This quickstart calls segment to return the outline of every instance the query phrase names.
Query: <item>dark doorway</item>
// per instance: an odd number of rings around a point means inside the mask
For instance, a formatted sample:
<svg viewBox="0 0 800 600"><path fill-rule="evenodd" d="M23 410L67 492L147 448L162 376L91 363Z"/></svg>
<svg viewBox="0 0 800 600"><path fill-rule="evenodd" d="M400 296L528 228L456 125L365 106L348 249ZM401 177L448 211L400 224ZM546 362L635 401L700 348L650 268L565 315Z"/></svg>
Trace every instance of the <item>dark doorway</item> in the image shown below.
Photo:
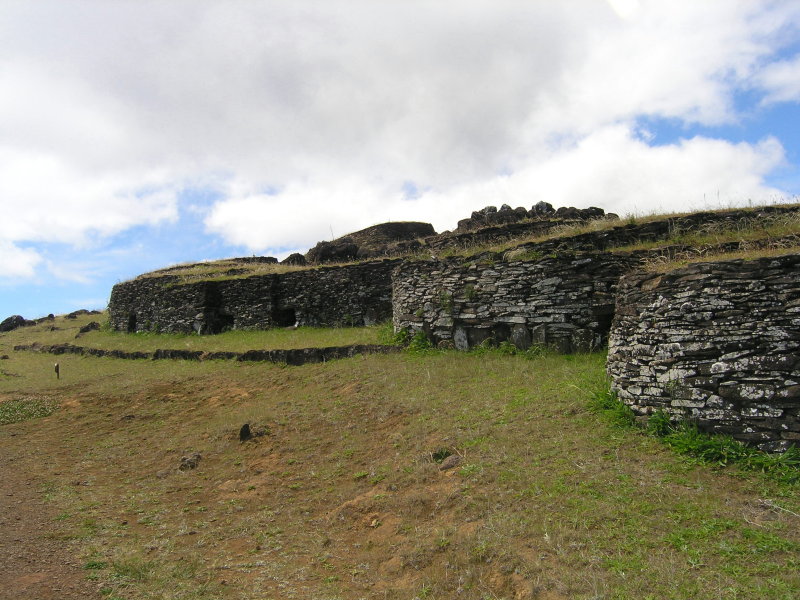
<svg viewBox="0 0 800 600"><path fill-rule="evenodd" d="M128 333L132 333L136 332L137 320L135 313L131 313L128 318L127 331Z"/></svg>
<svg viewBox="0 0 800 600"><path fill-rule="evenodd" d="M294 308L274 308L272 315L272 325L276 327L287 327L295 325L297 321Z"/></svg>
<svg viewBox="0 0 800 600"><path fill-rule="evenodd" d="M231 315L223 313L209 314L206 323L206 331L203 333L216 334L230 330L234 328L234 317Z"/></svg>

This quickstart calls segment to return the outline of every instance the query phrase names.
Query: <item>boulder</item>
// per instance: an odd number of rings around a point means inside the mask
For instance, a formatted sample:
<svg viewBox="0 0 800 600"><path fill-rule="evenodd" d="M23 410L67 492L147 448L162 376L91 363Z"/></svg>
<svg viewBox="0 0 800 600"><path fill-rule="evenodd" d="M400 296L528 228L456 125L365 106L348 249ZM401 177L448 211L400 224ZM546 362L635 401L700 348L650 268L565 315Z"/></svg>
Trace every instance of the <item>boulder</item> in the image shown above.
<svg viewBox="0 0 800 600"><path fill-rule="evenodd" d="M100 322L93 321L80 328L79 331L81 334L86 333L97 330L101 329Z"/></svg>
<svg viewBox="0 0 800 600"><path fill-rule="evenodd" d="M179 466L178 465L179 470L184 471L191 470L197 468L202 457L199 452L194 452L190 454L182 457Z"/></svg>
<svg viewBox="0 0 800 600"><path fill-rule="evenodd" d="M306 258L302 254L298 253L292 253L279 264L298 266L306 266Z"/></svg>
<svg viewBox="0 0 800 600"><path fill-rule="evenodd" d="M305 258L307 262L318 264L336 262L346 262L354 260L358 255L359 246L346 237L332 242L321 241L306 254Z"/></svg>
<svg viewBox="0 0 800 600"><path fill-rule="evenodd" d="M588 219L597 219L605 217L605 212L602 208L596 207L590 207L582 211L583 218Z"/></svg>
<svg viewBox="0 0 800 600"><path fill-rule="evenodd" d="M526 350L530 348L532 344L532 340L530 332L526 326L521 324L516 324L511 328L510 341L513 345L522 350Z"/></svg>
<svg viewBox="0 0 800 600"><path fill-rule="evenodd" d="M11 331L20 327L26 326L34 324L32 321L28 321L23 317L19 315L13 315L0 322L0 332L6 332Z"/></svg>
<svg viewBox="0 0 800 600"><path fill-rule="evenodd" d="M532 206L531 210L532 216L540 216L551 215L556 212L551 204L543 201L541 201Z"/></svg>
<svg viewBox="0 0 800 600"><path fill-rule="evenodd" d="M561 207L555 211L555 216L559 218L564 219L576 220L581 218L581 211L574 207Z"/></svg>

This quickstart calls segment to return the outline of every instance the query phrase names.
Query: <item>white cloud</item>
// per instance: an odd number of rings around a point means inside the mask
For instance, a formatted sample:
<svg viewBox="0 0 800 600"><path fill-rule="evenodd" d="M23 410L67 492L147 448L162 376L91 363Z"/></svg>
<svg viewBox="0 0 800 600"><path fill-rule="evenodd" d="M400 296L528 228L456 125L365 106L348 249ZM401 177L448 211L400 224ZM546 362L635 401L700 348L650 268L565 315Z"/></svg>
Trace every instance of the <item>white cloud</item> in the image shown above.
<svg viewBox="0 0 800 600"><path fill-rule="evenodd" d="M650 146L625 126L609 126L591 134L572 147L555 153L542 162L533 164L499 183L506 195L518 198L520 204L531 205L521 200L545 200L557 205L598 206L619 214L635 214L697 210L712 203L717 207L740 205L750 200L763 202L780 198L781 191L764 185L763 177L784 162L783 148L775 138L768 138L755 145L696 137L665 146Z"/></svg>
<svg viewBox="0 0 800 600"><path fill-rule="evenodd" d="M403 203L401 194L361 180L344 178L311 184L307 182L292 183L278 193L267 194L246 190L234 184L238 191L214 206L206 220L207 229L224 237L232 244L244 246L253 251L275 250L276 254L283 255L295 250L304 251L316 241L332 239L361 228L389 220L414 220L409 211L397 210Z"/></svg>
<svg viewBox="0 0 800 600"><path fill-rule="evenodd" d="M771 99L796 98L796 62L771 64L787 30L800 24L796 3L675 0L570 0L465 0L458 3L422 1L371 2L364 0L232 2L193 0L162 2L42 2L7 2L0 18L0 204L15 216L0 222L0 240L81 243L138 225L151 225L178 218L177 195L184 183L210 185L223 196L206 217L207 230L251 250L304 248L316 241L388 219L430 220L441 230L485 204L530 205L538 200L623 211L686 206L717 190L730 199L775 194L762 180L783 158L777 141L745 146L699 138L657 148L631 133L631 124L644 115L712 126L737 121L732 94L751 85L757 72ZM411 201L401 191L409 180L426 192Z"/></svg>
<svg viewBox="0 0 800 600"><path fill-rule="evenodd" d="M21 248L7 241L0 239L0 279L4 278L29 279L35 276L36 267L41 263L43 259L35 250L28 248Z"/></svg>
<svg viewBox="0 0 800 600"><path fill-rule="evenodd" d="M81 167L66 162L64 155L24 152L18 149L0 146L0 201L8 210L8 217L0 220L0 239L16 241L61 242L75 244L87 243L91 234L110 235L137 224L152 224L177 218L176 194L158 173L138 172L85 172Z"/></svg>
<svg viewBox="0 0 800 600"><path fill-rule="evenodd" d="M721 208L780 199L781 191L764 185L762 177L785 162L783 148L775 138L767 138L754 145L698 137L663 146L650 146L626 126L608 126L511 174L485 178L442 190L431 190L412 200L406 199L396 190L355 181L322 182L293 185L273 194L246 194L217 203L206 221L208 228L235 244L244 246L253 251L276 250L283 248L306 249L317 241L339 236L366 226L389 220L418 220L424 213L438 231L453 228L457 220L468 216L472 210L491 204L529 207L541 200L560 206L599 206L622 215L697 210L712 205Z"/></svg>
<svg viewBox="0 0 800 600"><path fill-rule="evenodd" d="M800 54L790 60L784 60L767 65L757 78L758 84L767 92L764 101L765 105L780 102L800 102Z"/></svg>

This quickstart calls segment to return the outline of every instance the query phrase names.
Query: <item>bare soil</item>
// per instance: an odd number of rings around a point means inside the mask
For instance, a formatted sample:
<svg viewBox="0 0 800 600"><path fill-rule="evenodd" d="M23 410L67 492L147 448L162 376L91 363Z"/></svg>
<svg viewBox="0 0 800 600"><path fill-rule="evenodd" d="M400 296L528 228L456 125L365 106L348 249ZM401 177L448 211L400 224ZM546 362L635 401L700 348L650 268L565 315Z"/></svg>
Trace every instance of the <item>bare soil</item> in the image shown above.
<svg viewBox="0 0 800 600"><path fill-rule="evenodd" d="M63 539L57 525L56 507L46 500L48 475L57 477L61 474L51 469L66 458L67 450L59 445L57 439L52 439L52 432L41 428L34 421L0 427L0 536L0 598L12 600L84 599L98 596L97 587L87 580L79 558L80 544L73 540Z"/></svg>

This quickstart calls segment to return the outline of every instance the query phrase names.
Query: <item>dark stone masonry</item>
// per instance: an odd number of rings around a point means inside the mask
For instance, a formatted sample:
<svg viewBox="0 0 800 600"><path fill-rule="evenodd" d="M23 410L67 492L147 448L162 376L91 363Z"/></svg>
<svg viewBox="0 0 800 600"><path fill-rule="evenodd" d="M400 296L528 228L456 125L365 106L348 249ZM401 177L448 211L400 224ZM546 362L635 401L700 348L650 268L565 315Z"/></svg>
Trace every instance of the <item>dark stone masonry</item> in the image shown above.
<svg viewBox="0 0 800 600"><path fill-rule="evenodd" d="M664 274L638 273L625 276L620 283L615 317L609 343L608 371L618 396L638 414L646 416L660 409L677 419L693 418L704 431L727 434L768 451L781 451L800 442L800 254L746 261L736 260L693 264Z"/></svg>
<svg viewBox="0 0 800 600"><path fill-rule="evenodd" d="M381 345L357 345L290 349L250 350L242 353L236 352L209 352L178 349L158 349L153 352L128 352L120 350L108 350L64 344L46 345L15 345L14 351L26 351L58 355L71 354L84 356L103 357L131 360L185 360L196 361L219 360L233 360L241 362L269 362L294 366L324 362L369 354L389 354L401 351L401 347Z"/></svg>
<svg viewBox="0 0 800 600"><path fill-rule="evenodd" d="M394 273L393 296L393 317L395 329L408 329L413 332L423 331L435 344L466 350L491 338L494 343L508 341L523 349L538 344L553 347L562 352L587 351L604 345L613 316L616 284L621 275L639 264L638 259L628 255L561 253L534 261L499 262L492 264L465 263L459 260L406 262L399 265Z"/></svg>
<svg viewBox="0 0 800 600"><path fill-rule="evenodd" d="M184 283L176 276L146 277L114 285L109 304L109 319L113 329L130 332L144 331L216 333L229 329L264 329L272 327L288 327L296 324L317 326L368 325L388 320L391 315L391 273L398 261L385 260L338 267L323 267L311 270Z"/></svg>

